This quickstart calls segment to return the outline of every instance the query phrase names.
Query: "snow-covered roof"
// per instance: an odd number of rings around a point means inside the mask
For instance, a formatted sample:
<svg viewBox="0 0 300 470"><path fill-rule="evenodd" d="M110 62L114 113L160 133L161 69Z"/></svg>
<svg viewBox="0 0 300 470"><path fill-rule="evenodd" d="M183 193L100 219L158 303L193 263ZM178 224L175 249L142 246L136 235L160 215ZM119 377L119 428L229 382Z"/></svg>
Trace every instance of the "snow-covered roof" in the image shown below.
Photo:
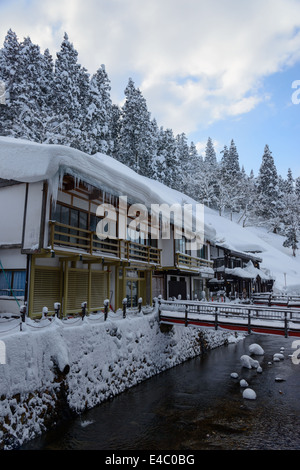
<svg viewBox="0 0 300 470"><path fill-rule="evenodd" d="M196 201L182 193L172 189L159 182L140 175L115 159L100 153L89 155L75 149L59 145L40 144L24 140L7 137L0 137L0 178L30 183L40 181L47 180L54 199L61 181L64 174L70 174L78 180L112 193L118 196L127 196L129 204L140 203L149 208L153 204L166 204L170 207L174 204L188 204L197 205ZM203 229L205 238L210 240L214 239L216 234L214 228L204 225Z"/></svg>
<svg viewBox="0 0 300 470"><path fill-rule="evenodd" d="M273 279L271 275L265 272L260 269L254 267L252 261L248 261L250 262L243 268L239 267L233 268L225 268L225 273L228 274L241 278L248 279L256 279L258 275L263 280L268 280Z"/></svg>

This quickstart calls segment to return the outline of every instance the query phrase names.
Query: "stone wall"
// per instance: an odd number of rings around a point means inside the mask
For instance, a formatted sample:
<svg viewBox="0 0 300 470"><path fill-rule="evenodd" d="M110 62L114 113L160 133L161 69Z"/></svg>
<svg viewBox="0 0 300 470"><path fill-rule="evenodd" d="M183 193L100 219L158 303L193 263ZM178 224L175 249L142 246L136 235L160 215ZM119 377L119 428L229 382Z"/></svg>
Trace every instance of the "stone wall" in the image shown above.
<svg viewBox="0 0 300 470"><path fill-rule="evenodd" d="M6 364L0 364L0 448L9 449L17 447L39 435L75 413L80 413L169 368L173 367L210 349L237 339L231 333L223 331L203 330L193 327L186 328L181 326L165 327L159 324L156 311L146 315L129 315L125 320L112 313L106 322L96 315L65 321L45 319L38 323L28 320L21 331L3 337L6 347Z"/></svg>

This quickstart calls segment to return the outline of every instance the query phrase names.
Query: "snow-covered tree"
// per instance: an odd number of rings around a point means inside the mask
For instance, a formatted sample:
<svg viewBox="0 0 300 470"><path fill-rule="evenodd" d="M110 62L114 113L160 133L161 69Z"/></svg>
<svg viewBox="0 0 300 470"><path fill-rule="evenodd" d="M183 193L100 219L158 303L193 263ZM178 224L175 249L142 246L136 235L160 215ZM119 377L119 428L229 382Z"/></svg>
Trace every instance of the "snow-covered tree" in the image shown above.
<svg viewBox="0 0 300 470"><path fill-rule="evenodd" d="M286 237L284 243L283 241L283 246L292 248L293 256L296 256L296 251L298 248L299 237L300 221L300 209L299 198L297 194L291 169L288 169L287 178L284 182L285 183L283 189L280 194L281 206L281 218L283 225L282 231L284 236Z"/></svg>
<svg viewBox="0 0 300 470"><path fill-rule="evenodd" d="M84 146L83 150L90 154L98 152L107 154L111 154L113 146L112 139L112 102L110 96L110 82L104 66L103 64L91 78L90 82L86 82L86 87L83 91L86 97L86 103L81 127L84 138Z"/></svg>
<svg viewBox="0 0 300 470"><path fill-rule="evenodd" d="M218 201L220 188L219 181L219 171L218 164L214 147L213 143L211 138L209 137L207 142L205 151L205 155L202 167L202 172L199 179L199 200L210 207L214 208L218 208Z"/></svg>
<svg viewBox="0 0 300 470"><path fill-rule="evenodd" d="M125 90L125 101L122 110L121 126L119 139L120 153L120 157L123 162L139 173L145 176L151 177L153 173L152 160L152 129L150 116L145 99L139 89L135 87L133 80L129 78L128 84Z"/></svg>
<svg viewBox="0 0 300 470"><path fill-rule="evenodd" d="M188 142L185 133L181 133L175 137L176 145L176 159L178 162L178 169L177 167L178 175L178 182L175 188L187 194L189 191L189 186L190 180L189 176L190 174L189 159L190 159Z"/></svg>
<svg viewBox="0 0 300 470"><path fill-rule="evenodd" d="M256 214L262 221L267 222L268 226L276 233L280 224L279 203L279 199L278 176L273 157L268 145L266 145L264 149L264 153L262 157L262 162L259 170L259 174L257 180L256 192L255 211Z"/></svg>
<svg viewBox="0 0 300 470"><path fill-rule="evenodd" d="M83 93L84 88L83 83L87 84L87 75L81 70L81 66L78 63L78 53L69 39L66 32L62 42L60 51L56 54L54 77L55 81L55 94L53 106L55 113L59 120L57 124L60 130L60 136L56 136L53 142L72 146L78 149L81 136L81 126L84 116L84 108L83 103L86 103L86 97Z"/></svg>
<svg viewBox="0 0 300 470"><path fill-rule="evenodd" d="M5 104L0 106L0 135L14 135L13 126L15 118L17 117L18 111L15 101L18 97L20 93L22 82L22 77L23 69L21 68L20 49L20 45L16 33L9 29L5 38L0 57L0 78L5 84L6 97Z"/></svg>

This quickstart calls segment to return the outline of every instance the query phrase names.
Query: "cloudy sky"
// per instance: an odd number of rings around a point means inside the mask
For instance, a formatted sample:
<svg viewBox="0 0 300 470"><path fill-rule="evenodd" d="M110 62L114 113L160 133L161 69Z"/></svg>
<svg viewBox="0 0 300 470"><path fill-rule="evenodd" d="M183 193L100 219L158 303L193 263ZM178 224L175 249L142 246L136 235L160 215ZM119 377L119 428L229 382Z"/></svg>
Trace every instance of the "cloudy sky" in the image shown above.
<svg viewBox="0 0 300 470"><path fill-rule="evenodd" d="M203 152L208 136L214 140L218 158L224 145L229 145L233 137L240 156L240 161L248 173L252 168L257 175L265 144L269 145L279 172L285 177L289 166L293 171L294 176L300 176L300 106L297 102L300 97L300 0L42 0L0 0L0 45L2 45L8 29L15 31L20 41L28 36L43 49L48 48L54 57L59 48L65 31L79 54L79 62L93 74L101 64L105 64L112 86L111 97L116 104L124 100L124 90L130 76L147 100L149 112L163 128L172 128L175 134L184 132Z"/></svg>

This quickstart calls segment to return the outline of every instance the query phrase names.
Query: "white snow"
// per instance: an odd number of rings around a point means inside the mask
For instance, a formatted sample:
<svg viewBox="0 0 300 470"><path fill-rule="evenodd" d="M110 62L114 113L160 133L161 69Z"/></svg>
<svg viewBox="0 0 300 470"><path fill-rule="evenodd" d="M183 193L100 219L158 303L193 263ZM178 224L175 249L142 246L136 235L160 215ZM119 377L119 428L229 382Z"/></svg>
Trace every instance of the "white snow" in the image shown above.
<svg viewBox="0 0 300 470"><path fill-rule="evenodd" d="M244 388L248 387L249 384L248 383L245 379L241 379L240 382L240 386Z"/></svg>
<svg viewBox="0 0 300 470"><path fill-rule="evenodd" d="M249 346L249 350L250 354L258 355L262 355L264 354L264 350L263 349L259 344L254 343L250 345Z"/></svg>
<svg viewBox="0 0 300 470"><path fill-rule="evenodd" d="M273 356L273 360L277 358L277 359L282 360L284 359L284 355L281 353L275 353Z"/></svg>
<svg viewBox="0 0 300 470"><path fill-rule="evenodd" d="M244 367L249 369L253 368L257 369L259 366L259 365L258 361L253 359L248 355L242 355L240 359L243 368Z"/></svg>
<svg viewBox="0 0 300 470"><path fill-rule="evenodd" d="M263 274L276 280L273 288L274 292L286 293L290 295L295 294L300 294L300 256L293 257L290 249L284 248L282 244L284 240L282 236L268 232L266 228L262 227L243 227L235 222L221 216L215 211L209 208L205 207L205 224L215 230L217 243L227 248L244 252L251 253L261 258L260 269ZM244 270L242 274L247 274Z"/></svg>
<svg viewBox="0 0 300 470"><path fill-rule="evenodd" d="M251 400L255 400L256 398L256 393L253 389L249 388L246 388L243 392L243 398Z"/></svg>

